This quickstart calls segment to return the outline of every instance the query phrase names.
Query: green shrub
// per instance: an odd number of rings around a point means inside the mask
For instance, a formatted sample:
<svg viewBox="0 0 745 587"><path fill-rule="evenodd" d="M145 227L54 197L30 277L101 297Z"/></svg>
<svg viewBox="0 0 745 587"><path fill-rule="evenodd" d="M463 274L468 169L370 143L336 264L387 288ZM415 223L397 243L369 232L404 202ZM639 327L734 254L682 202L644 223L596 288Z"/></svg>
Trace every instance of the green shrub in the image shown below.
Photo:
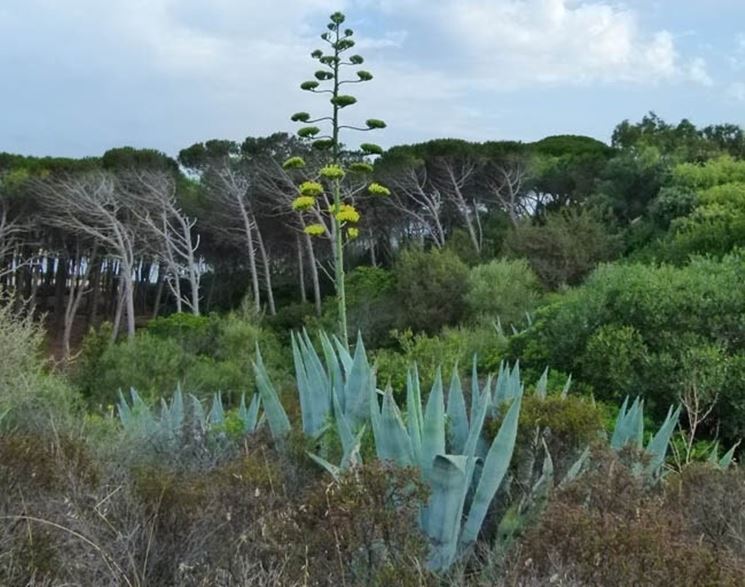
<svg viewBox="0 0 745 587"><path fill-rule="evenodd" d="M600 263L615 258L620 251L620 240L609 233L609 228L593 213L586 211L581 212L565 211L547 215L542 223L524 222L510 232L505 241L505 250L512 256L525 258L546 287L553 289L568 285L576 285Z"/></svg>
<svg viewBox="0 0 745 587"><path fill-rule="evenodd" d="M540 302L541 288L538 279L525 259L513 260L504 260L500 259L472 268L469 275L469 290L465 298L471 319L493 321L497 319L506 327L523 321L526 313L532 312Z"/></svg>
<svg viewBox="0 0 745 587"><path fill-rule="evenodd" d="M400 328L410 328L416 332L436 333L445 326L457 324L465 314L465 304L464 299L467 292L468 268L454 253L435 249L428 251L412 247L401 254L394 268L396 283L397 300L400 307Z"/></svg>
<svg viewBox="0 0 745 587"><path fill-rule="evenodd" d="M709 259L695 259L686 267L630 265L607 265L598 269L583 286L572 290L536 312L532 327L509 340L510 359L520 359L527 366L540 371L547 365L572 374L579 380L591 384L599 400L615 400L627 393L644 396L657 417L663 417L670 403L676 403L687 382L700 375L702 367L691 360L696 354L727 365L729 358L745 351L745 290L741 285L745 280L745 265L741 254L727 256L720 261ZM723 430L743 430L736 420L742 386L730 374L734 389L725 390L727 384L720 384L723 405L717 408ZM733 407L730 413L722 409L725 404Z"/></svg>
<svg viewBox="0 0 745 587"><path fill-rule="evenodd" d="M28 308L18 307L17 300L0 292L0 426L13 429L19 428L29 432L50 430L50 423L59 431L74 423L74 418L79 407L77 396L61 377L48 371L49 366L42 356L41 351L44 340L44 331L42 325L34 320Z"/></svg>
<svg viewBox="0 0 745 587"><path fill-rule="evenodd" d="M375 355L379 385L385 385L390 382L395 392L400 395L405 390L406 372L413 364L417 365L425 390L433 383L437 368L442 368L443 377L449 378L456 364L463 375L470 375L474 356L476 356L479 372L484 374L497 371L506 349L507 340L493 325L485 324L480 326L468 327L446 328L437 336L429 336L422 334L414 334L409 330L396 333L398 349L381 349Z"/></svg>
<svg viewBox="0 0 745 587"><path fill-rule="evenodd" d="M280 384L284 381L288 366L283 349L274 334L235 314L225 316L189 317L178 315L156 320L151 327L137 333L134 339L113 344L108 342L106 330L102 334L92 333L85 339L83 355L75 380L91 404L102 406L114 404L120 389L125 391L133 387L145 398L151 400L170 395L179 383L188 392L205 395L220 391L227 397L238 398L241 393L252 391L254 383L251 362L255 354L256 344L260 345L265 362Z"/></svg>

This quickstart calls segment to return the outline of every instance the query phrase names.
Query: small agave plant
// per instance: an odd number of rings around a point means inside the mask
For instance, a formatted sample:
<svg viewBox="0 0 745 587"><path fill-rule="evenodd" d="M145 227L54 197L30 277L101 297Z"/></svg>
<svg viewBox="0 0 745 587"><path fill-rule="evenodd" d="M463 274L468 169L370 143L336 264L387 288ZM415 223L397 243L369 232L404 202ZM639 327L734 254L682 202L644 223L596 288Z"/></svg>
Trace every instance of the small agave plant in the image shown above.
<svg viewBox="0 0 745 587"><path fill-rule="evenodd" d="M209 411L206 411L202 401L192 395L185 396L179 387L168 402L162 399L159 410L151 409L134 388L130 390L130 403L120 391L117 407L119 418L125 433L131 438L150 441L167 449L178 449L182 441L185 433L192 432L200 438L207 438L211 435L225 435L226 414L221 395L214 393ZM259 416L261 399L256 393L247 407L244 393L237 414L243 434L254 433L263 421Z"/></svg>
<svg viewBox="0 0 745 587"><path fill-rule="evenodd" d="M665 460L672 436L679 419L680 407L676 408L670 407L666 418L659 430L644 448L644 431L643 400L637 397L630 406L628 406L629 398L627 397L621 406L610 442L612 450L619 451L626 447L631 446L640 451L644 451L648 458L645 464L638 463L635 467L636 473L642 476L650 483L655 483L663 477Z"/></svg>

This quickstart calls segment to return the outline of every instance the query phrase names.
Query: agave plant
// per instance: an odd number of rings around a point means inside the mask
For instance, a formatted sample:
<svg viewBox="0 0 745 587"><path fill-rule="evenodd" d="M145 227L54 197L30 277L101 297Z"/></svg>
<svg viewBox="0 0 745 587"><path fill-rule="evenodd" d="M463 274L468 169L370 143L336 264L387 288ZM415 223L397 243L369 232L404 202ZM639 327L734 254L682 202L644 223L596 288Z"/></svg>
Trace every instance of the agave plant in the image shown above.
<svg viewBox="0 0 745 587"><path fill-rule="evenodd" d="M187 395L186 402L182 390L178 387L169 402L161 399L159 414L151 409L134 388L130 390L131 406L120 391L117 407L120 421L125 431L130 437L155 441L167 447L176 448L185 431L188 422L198 436L205 437L213 433L224 434L226 419L222 398L219 393L213 395L210 410L206 412L201 400L192 395ZM236 416L241 424L241 433L246 434L255 432L261 423L259 416L261 399L256 393L247 407L244 393Z"/></svg>
<svg viewBox="0 0 745 587"><path fill-rule="evenodd" d="M419 377L415 367L407 375L406 419L402 414L389 387L383 395L381 404L377 390L371 397L370 406L371 421L378 459L394 461L401 466L416 466L430 489L430 498L421 515L421 524L432 545L428 566L437 571L446 569L476 541L490 505L507 472L514 449L523 388L519 385L519 369L502 369L493 390L491 377L481 390L475 366L472 381L471 409L468 413L461 383L456 371L451 380L446 407L441 374L438 372L424 409L422 405ZM486 444L482 432L487 413L495 410L504 412L501 427L490 445ZM447 423L450 427L450 435L446 433Z"/></svg>
<svg viewBox="0 0 745 587"><path fill-rule="evenodd" d="M312 458L336 476L351 465L360 463L359 448L369 414L369 399L376 388L375 371L369 364L364 346L359 335L353 356L336 337L330 338L322 332L320 338L324 358L323 362L304 330L301 334L292 334L292 347L296 377L296 383L300 402L303 433L317 440L328 430L329 424L335 426L342 445L343 455L340 465L333 465L318 455L310 454ZM258 346L254 367L258 389L263 401L272 436L279 441L291 431L290 422L266 370Z"/></svg>
<svg viewBox="0 0 745 587"><path fill-rule="evenodd" d="M675 409L671 406L668 411L667 417L658 431L644 448L644 432L643 401L638 396L629 408L628 403L628 396L624 401L618 415L610 442L611 449L618 451L629 445L645 452L648 457L648 463L637 465L637 472L651 482L656 482L662 477L665 460L672 435L678 423L680 412L680 407Z"/></svg>

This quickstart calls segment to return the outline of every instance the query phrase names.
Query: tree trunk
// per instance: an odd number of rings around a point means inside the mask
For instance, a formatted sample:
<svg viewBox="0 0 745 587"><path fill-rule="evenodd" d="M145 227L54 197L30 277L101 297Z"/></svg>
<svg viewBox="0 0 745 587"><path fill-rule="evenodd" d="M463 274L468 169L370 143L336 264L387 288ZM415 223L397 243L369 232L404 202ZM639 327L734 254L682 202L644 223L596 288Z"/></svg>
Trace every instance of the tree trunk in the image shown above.
<svg viewBox="0 0 745 587"><path fill-rule="evenodd" d="M253 232L249 218L243 202L239 201L238 203L244 226L244 233L246 238L247 250L249 258L249 267L254 298L254 307L257 314L261 311L261 307L259 283L256 262L256 258L253 240Z"/></svg>
<svg viewBox="0 0 745 587"><path fill-rule="evenodd" d="M157 318L159 313L163 291L165 283L164 273L165 269L162 263L158 267L158 273L156 293L153 309L152 317L153 319Z"/></svg>
<svg viewBox="0 0 745 587"><path fill-rule="evenodd" d="M305 283L303 250L302 245L299 236L296 235L296 242L298 266L299 286L300 286L301 302L305 305L307 302L307 295Z"/></svg>
<svg viewBox="0 0 745 587"><path fill-rule="evenodd" d="M314 248L311 235L305 234L305 239L309 257L314 296L314 301L316 310L316 314L320 317L322 312L322 303L318 270Z"/></svg>
<svg viewBox="0 0 745 587"><path fill-rule="evenodd" d="M258 245L264 268L265 283L267 294L270 315L276 315L276 310L272 287L271 276L271 269L263 239L261 232L257 224L256 225L256 232Z"/></svg>

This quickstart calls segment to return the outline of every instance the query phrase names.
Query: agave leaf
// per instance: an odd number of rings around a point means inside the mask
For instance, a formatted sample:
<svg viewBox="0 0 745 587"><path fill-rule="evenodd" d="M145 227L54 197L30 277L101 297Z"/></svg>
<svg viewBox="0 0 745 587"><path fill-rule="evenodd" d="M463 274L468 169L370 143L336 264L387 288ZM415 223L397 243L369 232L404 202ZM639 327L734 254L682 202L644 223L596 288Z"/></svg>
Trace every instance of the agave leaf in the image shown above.
<svg viewBox="0 0 745 587"><path fill-rule="evenodd" d="M414 457L417 463L421 458L421 441L423 418L421 411L421 397L418 376L415 365L414 368L408 370L406 383L407 393L407 410L406 419L407 429Z"/></svg>
<svg viewBox="0 0 745 587"><path fill-rule="evenodd" d="M619 450L626 444L625 423L627 412L627 408L629 397L627 396L624 400L618 414L611 439L611 448L615 450Z"/></svg>
<svg viewBox="0 0 745 587"><path fill-rule="evenodd" d="M207 426L207 419L203 404L196 396L190 395L192 405L192 409L195 423L199 428L201 432L206 432Z"/></svg>
<svg viewBox="0 0 745 587"><path fill-rule="evenodd" d="M328 417L331 407L328 378L320 365L320 362L309 340L305 340L300 336L291 335L291 342L296 375L296 379L301 407L301 414L303 425L303 432L308 436L317 437Z"/></svg>
<svg viewBox="0 0 745 587"><path fill-rule="evenodd" d="M469 427L465 401L460 378L457 369L457 364L452 376L448 397L447 414L449 422L451 426L451 437L452 453L457 454L461 454L464 450L469 431Z"/></svg>
<svg viewBox="0 0 745 587"><path fill-rule="evenodd" d="M267 374L260 351L257 345L254 367L256 382L273 438L277 440L284 438L291 431L291 425L286 413L280 402L278 395Z"/></svg>
<svg viewBox="0 0 745 587"><path fill-rule="evenodd" d="M211 407L208 417L209 424L213 426L220 426L224 424L225 419L225 415L222 402L221 393L214 393Z"/></svg>
<svg viewBox="0 0 745 587"><path fill-rule="evenodd" d="M564 399L567 397L571 387L572 383L572 376L570 373L561 392L561 398Z"/></svg>
<svg viewBox="0 0 745 587"><path fill-rule="evenodd" d="M367 359L366 351L362 339L361 334L358 335L353 361L351 368L347 373L346 384L344 389L345 403L345 410L350 416L353 422L358 425L365 421L368 410L367 402L369 397L367 387L372 384L371 369Z"/></svg>
<svg viewBox="0 0 745 587"><path fill-rule="evenodd" d="M468 471L472 469L470 465L473 459L462 455L447 455L439 454L433 460L430 476L430 499L422 514L423 528L431 542L431 550L427 565L432 570L441 570L449 567L456 558L461 522L462 507L470 484Z"/></svg>
<svg viewBox="0 0 745 587"><path fill-rule="evenodd" d="M168 417L170 422L170 426L174 433L178 433L183 426L185 418L184 402L183 395L180 385L178 385L176 390L173 395L168 411Z"/></svg>
<svg viewBox="0 0 745 587"><path fill-rule="evenodd" d="M362 465L362 460L360 452L362 439L366 430L366 426L363 425L357 434L354 442L349 451L346 451L342 458L341 467L342 470L346 470L353 467Z"/></svg>
<svg viewBox="0 0 745 587"><path fill-rule="evenodd" d="M481 474L461 536L461 544L465 549L476 541L490 504L500 485L508 469L514 449L522 397L518 396L511 405L487 454Z"/></svg>
<svg viewBox="0 0 745 587"><path fill-rule="evenodd" d="M445 453L445 412L441 371L438 368L434 383L428 399L423 419L422 432L422 439L421 464L425 479L426 478L436 455Z"/></svg>
<svg viewBox="0 0 745 587"><path fill-rule="evenodd" d="M733 445L717 463L719 468L725 470L729 468L733 460L734 454L740 443L739 441Z"/></svg>
<svg viewBox="0 0 745 587"><path fill-rule="evenodd" d="M546 367L536 385L535 392L536 396L542 399L545 399L547 394L548 380L549 369L550 368Z"/></svg>
<svg viewBox="0 0 745 587"><path fill-rule="evenodd" d="M564 487L576 479L581 472L590 454L590 447L587 447L576 461L572 465L567 472L562 480L559 484L560 489Z"/></svg>
<svg viewBox="0 0 745 587"><path fill-rule="evenodd" d="M672 405L668 412L666 419L656 434L650 441L646 449L647 454L651 457L645 472L653 477L657 477L664 463L671 437L678 423L680 412L680 407L673 411Z"/></svg>
<svg viewBox="0 0 745 587"><path fill-rule="evenodd" d="M409 466L414 464L414 456L412 452L411 442L398 407L389 388L384 395L382 409L379 424L379 436L374 437L380 460L390 460L401 466Z"/></svg>
<svg viewBox="0 0 745 587"><path fill-rule="evenodd" d="M336 481L339 481L341 473L341 469L335 465L326 460L321 457L310 452L305 453L314 461L320 465L329 472Z"/></svg>
<svg viewBox="0 0 745 587"><path fill-rule="evenodd" d="M247 434L255 432L257 428L259 410L260 406L260 398L259 394L254 394L248 408L246 407L245 396L245 392L241 397L240 407L238 413L239 418L243 425L243 433Z"/></svg>

